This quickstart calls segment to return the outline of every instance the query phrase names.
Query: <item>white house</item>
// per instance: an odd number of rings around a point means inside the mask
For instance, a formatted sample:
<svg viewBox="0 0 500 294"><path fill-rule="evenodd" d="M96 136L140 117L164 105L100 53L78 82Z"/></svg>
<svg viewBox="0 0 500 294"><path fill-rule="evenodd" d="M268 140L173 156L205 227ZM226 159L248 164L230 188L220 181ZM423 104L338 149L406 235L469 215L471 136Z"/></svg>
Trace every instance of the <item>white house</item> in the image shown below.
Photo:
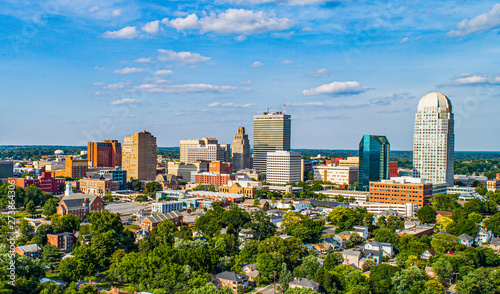
<svg viewBox="0 0 500 294"><path fill-rule="evenodd" d="M464 245L468 247L472 246L474 241L474 238L469 235L464 233L458 236L460 238L460 242Z"/></svg>
<svg viewBox="0 0 500 294"><path fill-rule="evenodd" d="M493 235L492 231L485 230L484 228L481 228L478 233L478 234L475 239L476 244L480 244L488 242L491 242Z"/></svg>
<svg viewBox="0 0 500 294"><path fill-rule="evenodd" d="M353 229L352 233L355 233L359 235L365 240L369 237L368 227L364 226L359 226L355 225L354 227L353 225Z"/></svg>
<svg viewBox="0 0 500 294"><path fill-rule="evenodd" d="M364 249L371 250L375 250L382 251L383 255L388 256L391 258L393 257L394 253L394 248L392 244L390 243L381 242L375 241L370 241L364 244Z"/></svg>

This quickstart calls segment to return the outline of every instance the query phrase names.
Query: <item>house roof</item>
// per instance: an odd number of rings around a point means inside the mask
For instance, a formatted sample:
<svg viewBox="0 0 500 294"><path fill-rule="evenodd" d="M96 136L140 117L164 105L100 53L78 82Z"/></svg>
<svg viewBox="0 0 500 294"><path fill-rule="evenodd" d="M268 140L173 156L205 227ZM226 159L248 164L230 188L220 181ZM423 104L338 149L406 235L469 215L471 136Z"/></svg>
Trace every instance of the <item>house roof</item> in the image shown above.
<svg viewBox="0 0 500 294"><path fill-rule="evenodd" d="M490 243L492 245L496 246L500 246L500 238L493 238Z"/></svg>
<svg viewBox="0 0 500 294"><path fill-rule="evenodd" d="M464 233L465 234L462 234L458 236L461 240L470 241L474 239L474 238L469 235Z"/></svg>
<svg viewBox="0 0 500 294"><path fill-rule="evenodd" d="M233 281L234 282L242 282L247 280L247 278L246 277L233 272L226 271L221 273L220 273L215 276L217 279Z"/></svg>
<svg viewBox="0 0 500 294"><path fill-rule="evenodd" d="M360 251L350 250L345 250L341 253L344 255L354 256L359 258L359 256L360 258L362 253Z"/></svg>
<svg viewBox="0 0 500 294"><path fill-rule="evenodd" d="M63 202L65 203L68 210L75 209L80 209L84 204L86 199L88 199L89 205L92 205L94 202L98 197L99 196L91 194L75 193L71 193L71 194L62 198L61 203Z"/></svg>
<svg viewBox="0 0 500 294"><path fill-rule="evenodd" d="M319 287L319 283L316 282L312 280L304 278L298 278L291 282L290 281L290 285L295 285L299 286L304 287L315 289Z"/></svg>
<svg viewBox="0 0 500 294"><path fill-rule="evenodd" d="M17 248L21 250L24 253L31 253L39 251L41 251L41 248L36 244L31 244L27 245L19 246Z"/></svg>
<svg viewBox="0 0 500 294"><path fill-rule="evenodd" d="M182 216L182 214L176 211L172 211L167 213L161 214L153 214L145 218L143 221L148 220L152 223L158 223L166 219L173 219Z"/></svg>
<svg viewBox="0 0 500 294"><path fill-rule="evenodd" d="M436 211L436 214L439 215L447 216L452 215L453 212L449 211Z"/></svg>
<svg viewBox="0 0 500 294"><path fill-rule="evenodd" d="M383 254L382 251L377 250L363 249L363 253L366 255L381 256Z"/></svg>
<svg viewBox="0 0 500 294"><path fill-rule="evenodd" d="M365 244L368 244L375 247L381 247L386 246L390 247L394 246L390 243L375 241L369 241Z"/></svg>

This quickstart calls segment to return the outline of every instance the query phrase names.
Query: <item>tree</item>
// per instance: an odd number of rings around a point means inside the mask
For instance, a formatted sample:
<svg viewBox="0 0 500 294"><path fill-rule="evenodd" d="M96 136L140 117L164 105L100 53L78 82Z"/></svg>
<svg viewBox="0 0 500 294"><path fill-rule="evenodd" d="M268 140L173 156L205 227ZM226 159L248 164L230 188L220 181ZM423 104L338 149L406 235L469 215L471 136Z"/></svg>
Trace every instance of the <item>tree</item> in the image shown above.
<svg viewBox="0 0 500 294"><path fill-rule="evenodd" d="M284 257L281 253L277 252L269 252L271 253L265 252L267 253L260 253L257 257L257 268L259 271L261 280L264 282L269 282L273 280L273 272L277 273L280 271L282 263L284 262Z"/></svg>
<svg viewBox="0 0 500 294"><path fill-rule="evenodd" d="M488 269L482 267L470 272L460 280L457 284L456 290L458 294L475 294L492 293L496 293L494 284L490 277Z"/></svg>
<svg viewBox="0 0 500 294"><path fill-rule="evenodd" d="M279 278L280 288L282 292L286 291L288 288L289 287L289 283L293 281L293 276L291 272L287 269L287 267L286 263L282 263L281 272L280 270Z"/></svg>
<svg viewBox="0 0 500 294"><path fill-rule="evenodd" d="M425 283L428 279L426 272L422 270L415 266L412 267L397 273L393 276L392 281L392 285L395 290L394 294L419 293L423 293L425 290Z"/></svg>
<svg viewBox="0 0 500 294"><path fill-rule="evenodd" d="M26 211L31 214L35 214L36 210L35 209L35 205L33 201L31 199L26 206Z"/></svg>
<svg viewBox="0 0 500 294"><path fill-rule="evenodd" d="M335 267L340 264L342 264L343 260L342 254L339 252L331 252L326 255L323 262L323 267L328 271L332 270Z"/></svg>
<svg viewBox="0 0 500 294"><path fill-rule="evenodd" d="M49 234L53 232L52 226L48 224L41 224L36 230L33 237L31 241L32 243L37 244L41 247L47 243L47 234Z"/></svg>
<svg viewBox="0 0 500 294"><path fill-rule="evenodd" d="M73 230L78 231L80 226L81 220L80 218L76 216L71 214L68 214L63 216L57 215L55 215L52 219L52 224L51 222L54 232L54 233L67 232L72 232Z"/></svg>
<svg viewBox="0 0 500 294"><path fill-rule="evenodd" d="M315 294L319 293L315 290L310 288L293 288L291 289L287 289L289 290L285 291L285 294Z"/></svg>
<svg viewBox="0 0 500 294"><path fill-rule="evenodd" d="M211 183L207 189L207 191L210 191L215 192L216 190L215 186L212 184Z"/></svg>
<svg viewBox="0 0 500 294"><path fill-rule="evenodd" d="M465 245L461 244L460 239L456 236L444 234L437 234L432 237L431 245L437 253L445 253L453 251L454 252L458 251L463 250L464 246Z"/></svg>
<svg viewBox="0 0 500 294"><path fill-rule="evenodd" d="M420 222L423 223L434 223L436 218L436 213L434 209L430 206L426 205L417 211L417 216Z"/></svg>
<svg viewBox="0 0 500 294"><path fill-rule="evenodd" d="M198 184L197 186L193 188L193 191L204 191L205 189L205 188L202 184Z"/></svg>
<svg viewBox="0 0 500 294"><path fill-rule="evenodd" d="M469 219L460 219L456 224L455 234L458 235L464 234L464 233L469 235L473 237L477 236L478 230L476 225L475 222Z"/></svg>
<svg viewBox="0 0 500 294"><path fill-rule="evenodd" d="M375 266L370 269L370 288L374 294L381 294L392 293L393 286L391 280L393 276L397 273L401 272L401 268L387 264L380 264Z"/></svg>
<svg viewBox="0 0 500 294"><path fill-rule="evenodd" d="M224 227L227 227L228 225L232 225L233 229L237 230L242 227L248 222L251 220L250 215L249 213L236 206L231 206L230 209L223 212L220 219Z"/></svg>
<svg viewBox="0 0 500 294"><path fill-rule="evenodd" d="M468 214L473 213L481 213L482 211L482 205L481 200L475 198L468 201L464 204L464 208L465 210Z"/></svg>
<svg viewBox="0 0 500 294"><path fill-rule="evenodd" d="M442 231L450 233L454 234L453 233L455 232L456 224L454 220L449 217L446 217L446 216L439 219L438 219L434 227L436 232Z"/></svg>
<svg viewBox="0 0 500 294"><path fill-rule="evenodd" d="M107 232L111 230L118 234L120 234L123 232L124 228L120 218L117 214L111 213L107 210L100 211L94 211L87 215L87 221L91 223L91 235L97 235L101 233Z"/></svg>
<svg viewBox="0 0 500 294"><path fill-rule="evenodd" d="M251 213L251 221L246 224L245 227L249 228L253 237L259 241L273 236L276 230L276 226L271 222L269 217L264 213L260 211Z"/></svg>
<svg viewBox="0 0 500 294"><path fill-rule="evenodd" d="M431 197L430 201L432 205L435 210L444 211L454 211L452 210L461 206L458 203L458 198L453 195L449 194L438 194Z"/></svg>
<svg viewBox="0 0 500 294"><path fill-rule="evenodd" d="M451 277L450 276L453 271L453 266L445 256L443 256L434 262L432 266L433 271L438 277L441 282L442 282L447 279Z"/></svg>
<svg viewBox="0 0 500 294"><path fill-rule="evenodd" d="M42 264L46 266L51 266L49 267L54 268L61 259L62 252L56 247L52 245L47 244L42 247Z"/></svg>
<svg viewBox="0 0 500 294"><path fill-rule="evenodd" d="M173 245L174 241L173 233L176 231L176 227L174 223L170 220L166 219L158 223L156 227L155 226L149 235L149 239L150 247L155 248L166 244Z"/></svg>
<svg viewBox="0 0 500 294"><path fill-rule="evenodd" d="M47 200L44 205L42 214L45 216L49 217L57 213L57 210L59 202L58 198L54 198Z"/></svg>
<svg viewBox="0 0 500 294"><path fill-rule="evenodd" d="M444 289L444 288L441 283L434 279L431 279L425 282L425 289L423 293L424 294L442 294Z"/></svg>
<svg viewBox="0 0 500 294"><path fill-rule="evenodd" d="M158 182L154 181L152 182L148 182L145 187L146 187L147 192L151 193L152 194L156 193L158 191L162 191L163 189L162 185Z"/></svg>
<svg viewBox="0 0 500 294"><path fill-rule="evenodd" d="M499 236L500 236L500 211L492 216L484 220L483 223L484 225L487 229L492 231L494 235Z"/></svg>
<svg viewBox="0 0 500 294"><path fill-rule="evenodd" d="M314 279L314 276L317 270L319 269L320 265L318 261L316 256L308 255L299 266L294 268L293 275L295 277L299 277L311 279Z"/></svg>
<svg viewBox="0 0 500 294"><path fill-rule="evenodd" d="M399 236L389 229L384 227L382 227L376 231L374 239L377 241L382 242L397 244L399 240Z"/></svg>
<svg viewBox="0 0 500 294"><path fill-rule="evenodd" d="M41 290L40 293L41 294L63 294L63 291L59 285L57 285L53 282L46 282L40 285ZM2 293L1 290L0 293Z"/></svg>

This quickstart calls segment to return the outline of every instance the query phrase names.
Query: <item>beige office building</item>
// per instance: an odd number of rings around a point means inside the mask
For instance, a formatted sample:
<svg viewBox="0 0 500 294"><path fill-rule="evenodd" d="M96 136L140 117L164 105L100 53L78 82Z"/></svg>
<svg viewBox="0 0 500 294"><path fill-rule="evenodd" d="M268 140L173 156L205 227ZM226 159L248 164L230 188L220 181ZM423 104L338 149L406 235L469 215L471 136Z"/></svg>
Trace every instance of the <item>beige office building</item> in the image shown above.
<svg viewBox="0 0 500 294"><path fill-rule="evenodd" d="M199 160L210 161L217 161L230 162L230 144L219 144L217 138L203 138L200 140L196 139L184 140L180 140L180 162L189 163L193 163Z"/></svg>
<svg viewBox="0 0 500 294"><path fill-rule="evenodd" d="M157 149L156 138L146 131L141 131L143 132L136 133L132 136L128 136L124 137L124 142L122 146L122 169L127 171L127 180L135 179L144 180L155 180L156 176L156 171Z"/></svg>
<svg viewBox="0 0 500 294"><path fill-rule="evenodd" d="M262 171L266 171L266 161L268 152L281 151L290 151L291 129L291 116L280 112L272 113L266 112L261 115L254 115L254 133L253 156L253 168Z"/></svg>
<svg viewBox="0 0 500 294"><path fill-rule="evenodd" d="M359 167L355 166L337 166L322 165L318 166L313 166L313 175L315 180L329 181L335 184L341 185L345 184L347 185L351 185L358 181L359 175Z"/></svg>
<svg viewBox="0 0 500 294"><path fill-rule="evenodd" d="M238 127L238 133L234 137L232 149L232 153L233 169L237 171L245 169L250 168L250 145L248 137L248 134L245 134L245 127Z"/></svg>
<svg viewBox="0 0 500 294"><path fill-rule="evenodd" d="M346 166L359 167L359 157L355 156L357 157L348 157L345 159L339 160L338 165L341 166Z"/></svg>

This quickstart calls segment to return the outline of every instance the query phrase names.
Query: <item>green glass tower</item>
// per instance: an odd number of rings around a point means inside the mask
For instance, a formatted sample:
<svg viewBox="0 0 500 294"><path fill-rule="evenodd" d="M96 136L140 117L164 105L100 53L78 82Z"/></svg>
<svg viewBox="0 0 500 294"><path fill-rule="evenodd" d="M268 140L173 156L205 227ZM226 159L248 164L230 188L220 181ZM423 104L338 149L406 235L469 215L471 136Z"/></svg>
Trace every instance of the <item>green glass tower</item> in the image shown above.
<svg viewBox="0 0 500 294"><path fill-rule="evenodd" d="M385 136L368 135L364 135L359 144L359 186L361 190L367 190L370 181L378 181L382 179L389 179L389 166L390 144Z"/></svg>

